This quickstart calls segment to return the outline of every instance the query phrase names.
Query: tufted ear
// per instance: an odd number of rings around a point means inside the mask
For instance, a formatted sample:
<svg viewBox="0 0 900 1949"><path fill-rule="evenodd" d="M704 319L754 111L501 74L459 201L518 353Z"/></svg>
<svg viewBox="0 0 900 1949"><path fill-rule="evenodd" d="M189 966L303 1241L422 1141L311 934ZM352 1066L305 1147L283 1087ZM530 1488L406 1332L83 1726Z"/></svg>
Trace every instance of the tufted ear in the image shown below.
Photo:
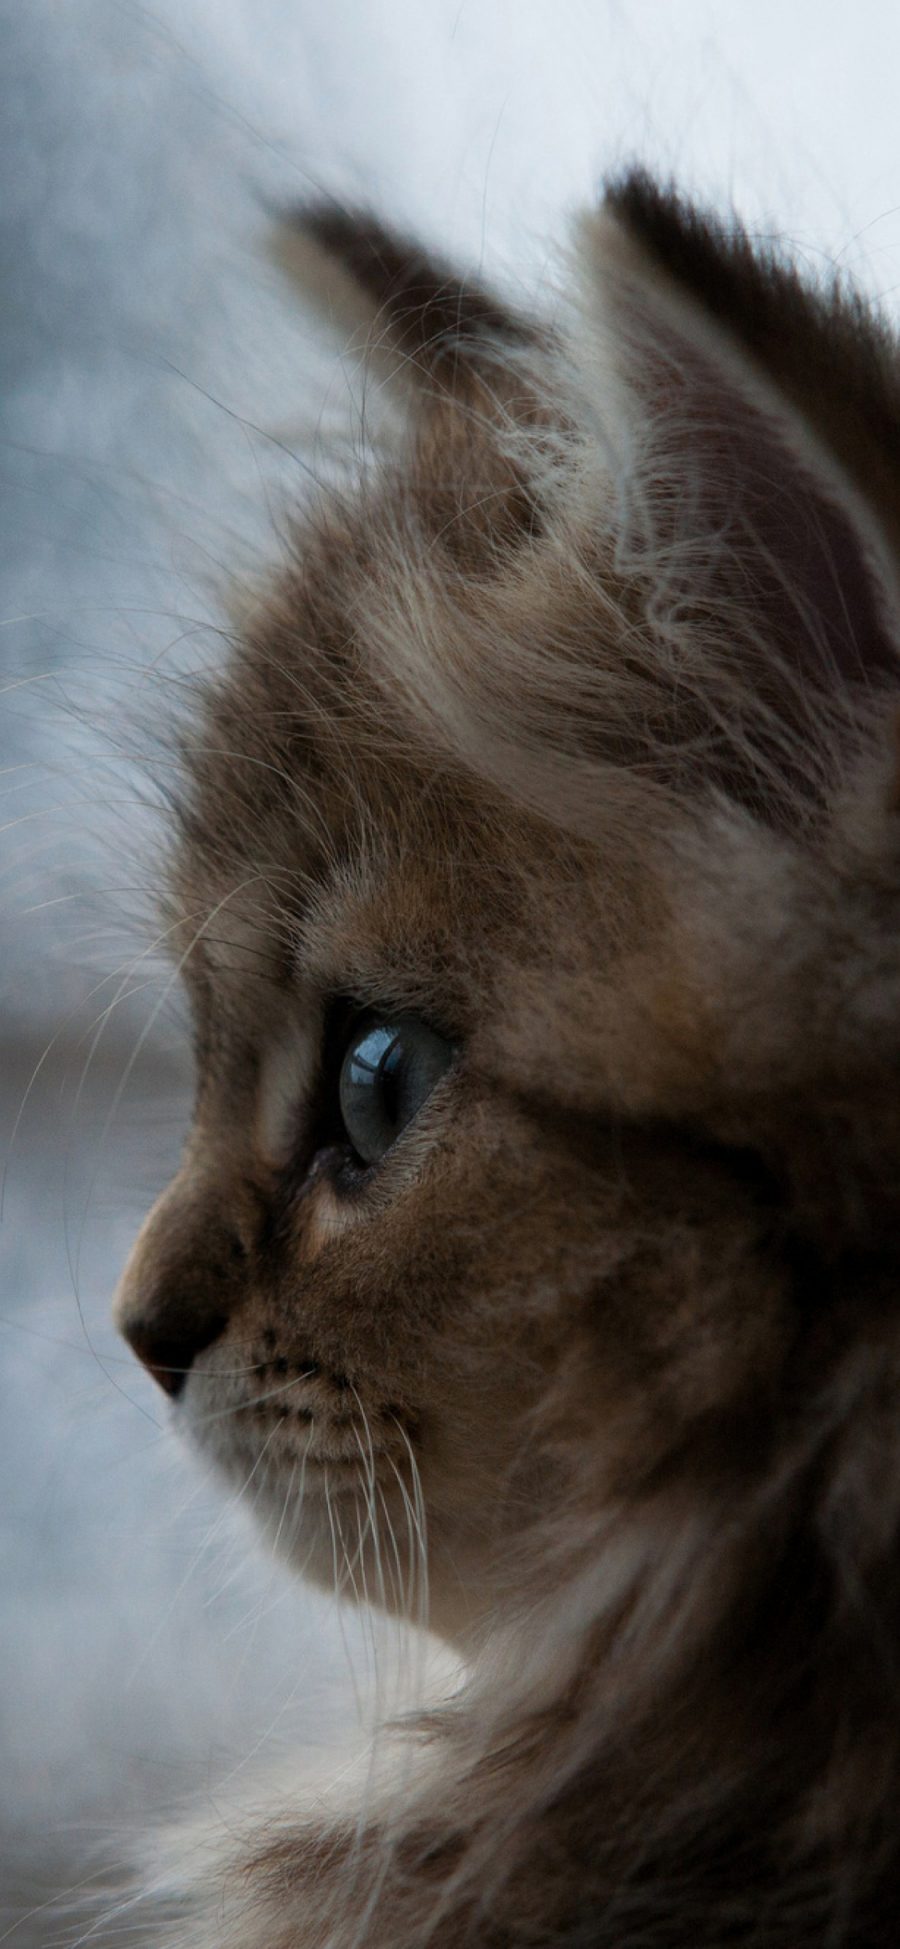
<svg viewBox="0 0 900 1949"><path fill-rule="evenodd" d="M683 734L712 780L775 821L810 814L834 792L854 747L893 714L887 702L900 696L900 614L897 561L900 544L900 386L896 346L859 299L836 288L812 293L775 253L702 216L639 173L611 188L603 209L584 224L590 312L587 357L599 434L609 451L616 489L616 544L619 566L645 584L645 614L670 676Z"/></svg>
<svg viewBox="0 0 900 1949"><path fill-rule="evenodd" d="M444 388L453 388L459 378L496 359L497 352L534 343L534 328L473 279L460 274L412 240L387 228L372 213L330 201L302 207L280 226L277 254L282 264L303 287L307 295L322 296L367 338L369 349L399 360L408 373Z"/></svg>

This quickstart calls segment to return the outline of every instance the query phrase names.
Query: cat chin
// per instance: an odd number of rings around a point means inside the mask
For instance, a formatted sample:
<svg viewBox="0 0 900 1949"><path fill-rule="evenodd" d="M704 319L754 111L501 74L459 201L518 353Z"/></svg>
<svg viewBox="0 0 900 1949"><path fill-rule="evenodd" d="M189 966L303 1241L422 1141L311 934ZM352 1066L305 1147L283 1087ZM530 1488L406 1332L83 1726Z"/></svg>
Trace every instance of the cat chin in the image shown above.
<svg viewBox="0 0 900 1949"><path fill-rule="evenodd" d="M229 1420L211 1424L207 1413L199 1415L193 1427L189 1411L182 1416L182 1432L224 1480L238 1507L249 1516L269 1551L305 1581L354 1606L370 1606L391 1617L428 1627L433 1615L428 1592L428 1569L418 1538L425 1531L422 1509L413 1517L413 1498L393 1467L378 1474L369 1458L320 1458L296 1445L267 1446L265 1438L248 1438ZM453 1636L449 1626L461 1606L441 1602L439 1634Z"/></svg>
<svg viewBox="0 0 900 1949"><path fill-rule="evenodd" d="M428 1526L427 1555L419 1540L426 1532L426 1515L420 1497L416 1506L406 1485L390 1470L373 1486L369 1470L361 1465L306 1458L305 1465L269 1455L252 1481L255 1456L220 1436L211 1449L208 1422L197 1434L185 1429L193 1446L200 1446L260 1536L266 1549L304 1582L354 1607L373 1610L390 1619L427 1632L457 1653L466 1654L479 1645L486 1623L503 1607L498 1588L496 1552L473 1544L472 1539L434 1518Z"/></svg>

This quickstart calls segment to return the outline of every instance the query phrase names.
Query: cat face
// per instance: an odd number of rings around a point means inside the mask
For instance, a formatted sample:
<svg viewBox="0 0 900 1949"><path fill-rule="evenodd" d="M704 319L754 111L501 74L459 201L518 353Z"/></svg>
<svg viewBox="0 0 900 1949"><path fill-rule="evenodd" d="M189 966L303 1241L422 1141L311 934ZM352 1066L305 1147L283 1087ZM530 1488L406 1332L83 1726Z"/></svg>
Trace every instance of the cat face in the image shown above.
<svg viewBox="0 0 900 1949"><path fill-rule="evenodd" d="M462 1636L602 1555L613 1607L673 1535L710 1528L797 1434L789 1403L826 1383L850 1344L845 1301L881 1308L896 1214L898 987L893 945L898 885L891 719L894 674L893 543L882 504L858 484L877 473L849 379L878 349L779 273L634 182L583 243L582 298L553 327L523 323L362 224L306 220L382 307L380 333L413 377L400 444L355 491L311 512L291 570L212 685L185 743L186 790L169 875L167 919L194 1009L198 1078L196 1118L181 1169L139 1236L117 1302L124 1332L174 1400L178 1418L303 1572L398 1612L429 1610L438 1629ZM847 366L846 416L823 425L801 398L805 350L830 332Z"/></svg>

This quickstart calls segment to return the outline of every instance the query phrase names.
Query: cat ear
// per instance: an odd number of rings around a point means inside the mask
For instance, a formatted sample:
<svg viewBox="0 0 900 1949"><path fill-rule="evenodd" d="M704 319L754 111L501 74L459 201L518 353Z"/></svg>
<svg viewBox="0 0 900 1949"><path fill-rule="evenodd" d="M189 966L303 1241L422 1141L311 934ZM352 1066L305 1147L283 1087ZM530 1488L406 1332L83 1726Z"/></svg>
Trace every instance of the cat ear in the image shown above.
<svg viewBox="0 0 900 1949"><path fill-rule="evenodd" d="M586 359L599 436L610 463L615 489L614 530L618 566L646 586L646 615L673 685L673 700L712 779L768 815L790 808L791 817L832 793L849 751L900 696L900 606L897 571L900 431L900 387L895 346L856 298L810 292L790 267L737 231L726 231L638 173L610 190L604 208L584 225L590 314Z"/></svg>
<svg viewBox="0 0 900 1949"><path fill-rule="evenodd" d="M461 275L416 243L388 229L373 214L329 201L296 210L278 231L277 258L309 295L325 296L330 308L365 337L369 349L388 354L413 376L452 390L461 377L496 356L497 349L534 343L534 329L474 280Z"/></svg>

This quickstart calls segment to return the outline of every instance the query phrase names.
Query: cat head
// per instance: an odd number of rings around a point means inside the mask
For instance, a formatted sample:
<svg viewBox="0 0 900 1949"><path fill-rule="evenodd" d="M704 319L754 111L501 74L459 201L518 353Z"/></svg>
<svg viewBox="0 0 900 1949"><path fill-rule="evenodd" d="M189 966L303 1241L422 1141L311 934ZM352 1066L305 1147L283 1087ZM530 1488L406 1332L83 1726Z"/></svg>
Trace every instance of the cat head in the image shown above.
<svg viewBox="0 0 900 1949"><path fill-rule="evenodd" d="M208 688L184 747L185 784L169 871L166 919L192 1003L197 1047L197 1111L180 1172L142 1228L117 1301L122 1330L176 1402L177 1419L253 1504L271 1537L309 1574L400 1612L424 1605L450 1635L535 1604L564 1580L598 1578L617 1614L653 1576L673 1608L717 1535L720 1593L791 1516L811 1470L848 1551L882 1550L900 1506L886 1375L900 1352L895 1316L900 1050L897 527L900 407L895 346L852 296L808 290L791 267L632 175L579 230L569 286L552 319L522 317L363 217L307 212L301 236L372 318L372 359L401 400L401 432L349 491L326 493L298 525L295 561Z"/></svg>

